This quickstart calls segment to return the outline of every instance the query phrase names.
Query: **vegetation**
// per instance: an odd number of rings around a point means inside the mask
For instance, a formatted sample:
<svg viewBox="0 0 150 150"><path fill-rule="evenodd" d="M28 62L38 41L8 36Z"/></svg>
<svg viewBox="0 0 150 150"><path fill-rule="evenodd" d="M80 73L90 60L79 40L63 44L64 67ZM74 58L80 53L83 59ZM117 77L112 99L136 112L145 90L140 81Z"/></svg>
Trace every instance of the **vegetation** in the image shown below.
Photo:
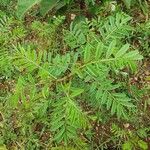
<svg viewBox="0 0 150 150"><path fill-rule="evenodd" d="M110 0L0 0L0 104L0 150L106 150L110 149L137 150L148 150L150 146L150 68L150 8L150 2L145 0L124 0L120 1Z"/></svg>

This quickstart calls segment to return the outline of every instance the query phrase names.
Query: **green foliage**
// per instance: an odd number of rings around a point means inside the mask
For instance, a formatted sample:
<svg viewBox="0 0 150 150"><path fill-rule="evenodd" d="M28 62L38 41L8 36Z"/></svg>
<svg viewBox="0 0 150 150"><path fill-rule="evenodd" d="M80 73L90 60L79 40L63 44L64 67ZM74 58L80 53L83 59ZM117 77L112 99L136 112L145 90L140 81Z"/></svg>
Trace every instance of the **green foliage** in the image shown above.
<svg viewBox="0 0 150 150"><path fill-rule="evenodd" d="M146 21L145 23L139 24L138 25L136 31L140 45L141 45L140 49L143 53L144 55L149 57L150 53L150 49L149 44L150 44L149 40L150 34L150 20Z"/></svg>
<svg viewBox="0 0 150 150"><path fill-rule="evenodd" d="M93 82L92 84L98 83L95 86L96 97L95 102L98 107L105 105L107 110L111 110L112 115L116 113L119 119L122 116L126 117L126 108L129 109L133 108L135 106L131 102L132 100L123 93L116 92L119 86L120 85L114 85L113 81L108 78L110 69L116 71L114 70L122 69L126 66L132 67L130 69L135 69L134 61L143 59L139 54L137 50L128 52L129 48L129 44L124 44L121 48L116 44L121 42L120 39L128 35L129 31L126 24L131 19L126 15L125 19L123 14L117 14L116 17L107 18L112 23L110 28L106 20L106 25L101 22L100 26L98 23L98 30L100 33L100 38L93 32L90 31L88 26L94 29L96 19L91 22L83 23L84 30L80 29L78 31L78 27L82 26L82 23L80 26L76 25L72 30L72 26L69 33L66 33L66 42L69 38L69 44L71 48L80 47L84 54L83 57L84 65L78 68L83 68L84 74L88 80ZM82 39L88 39L86 46L85 45L86 40ZM117 24L113 23L114 19ZM102 75L104 77L101 79ZM93 27L90 26L93 25ZM86 30L88 31L83 31ZM106 29L106 34L105 32ZM118 39L119 36L119 40Z"/></svg>
<svg viewBox="0 0 150 150"><path fill-rule="evenodd" d="M128 9L130 9L132 0L123 0L123 1Z"/></svg>
<svg viewBox="0 0 150 150"><path fill-rule="evenodd" d="M69 4L73 2L73 0L49 0L51 1L47 0L28 0L26 1L22 0L18 0L18 5L17 3L18 10L17 8L17 13L20 18L23 18L26 12L35 5L38 4L40 5L40 11L41 15L45 16L47 13L53 9L58 10L62 7ZM95 3L95 0L86 0L85 3L89 5L91 2L94 6Z"/></svg>
<svg viewBox="0 0 150 150"><path fill-rule="evenodd" d="M69 141L69 140L73 139L73 140L77 138L77 128L81 127L86 128L88 124L87 123L86 115L82 112L81 108L76 103L74 97L80 95L81 91L82 92L84 91L82 89L78 89L71 87L69 86L71 85L67 85L63 86L62 84L62 89L65 95L66 96L62 97L55 102L53 108L54 106L54 110L52 114L51 126L51 130L55 133L54 140L56 140L58 143L63 140L66 146ZM72 91L71 93L69 92Z"/></svg>
<svg viewBox="0 0 150 150"><path fill-rule="evenodd" d="M11 72L13 69L11 62L11 60L9 56L10 53L12 53L12 40L15 44L16 43L22 38L25 37L25 30L23 26L20 26L21 22L14 22L14 18L10 17L8 17L5 15L1 17L0 18L0 35L1 33L0 41L0 62L0 72L1 76L11 77ZM16 27L18 26L19 24L19 27ZM15 24L16 26L14 26Z"/></svg>
<svg viewBox="0 0 150 150"><path fill-rule="evenodd" d="M32 149L55 149L82 150L111 148L118 149L148 149L148 145L146 140L149 135L149 124L143 116L148 108L148 106L142 112L143 104L142 93L141 89L133 90L132 87L136 87L135 80L132 84L130 79L138 70L138 66L143 60L143 56L140 54L139 49L147 56L149 55L144 52L149 50L149 20L144 23L134 24L134 18L119 10L124 2L127 8L132 8L132 1L115 2L109 1L105 1L99 2L95 0L86 0L76 4L77 1L69 0L58 1L38 0L17 0L17 14L22 19L28 11L38 9L39 13L44 16L43 18L36 16L27 16L23 21L19 20L11 14L6 12L0 13L0 86L1 93L0 100L0 126L2 137L0 140L0 149ZM54 13L62 7L68 10L74 8L73 11L89 16L89 18L83 17L83 19L75 20L70 23L69 16L72 12L65 16L61 15L51 17L47 14L50 12ZM105 11L107 8L100 9L106 13L101 15L94 17L90 13L90 9L99 6L104 7L105 2L117 7L111 11ZM139 46L134 40L135 36L139 43L144 43ZM86 10L75 10L80 7ZM111 127L112 122L115 123ZM133 80L137 79L133 77Z"/></svg>
<svg viewBox="0 0 150 150"><path fill-rule="evenodd" d="M118 141L119 139L122 144L123 142L122 147L123 150L128 150L137 149L139 148L143 150L148 150L148 145L144 140L143 141L141 136L138 136L138 131L131 131L126 129L122 129L117 126L118 125L113 124L112 127L112 131L116 138L118 138ZM146 129L142 128L144 129L141 129L143 133L144 131L146 134Z"/></svg>
<svg viewBox="0 0 150 150"><path fill-rule="evenodd" d="M18 12L17 12L20 16L21 18L28 10L29 9L35 5L36 4L40 2L40 0L28 0L26 1L22 0L18 0L18 6L17 6L18 8Z"/></svg>
<svg viewBox="0 0 150 150"><path fill-rule="evenodd" d="M0 0L0 5L5 6L7 6L10 2L10 0Z"/></svg>
<svg viewBox="0 0 150 150"><path fill-rule="evenodd" d="M70 70L69 76L75 76L80 78L77 72L82 72L84 77L88 78L88 82L91 82L91 86L97 82L94 92L96 94L95 100L90 102L92 105L96 105L96 107L100 107L105 106L107 110L110 110L111 115L116 114L118 118L127 118L129 112L135 107L131 99L124 93L118 92L119 85L115 85L109 75L110 70L122 69L125 67L132 67L135 61L143 59L137 50L129 51L130 44L125 44L121 47L116 43L120 43L122 38L128 34L126 26L129 17L121 18L122 14L118 14L114 17L108 18L108 20L112 23L111 28L112 26L114 32L107 30L107 20L105 26L104 24L98 25L98 30L101 34L100 35L101 42L96 36L95 32L91 31L88 27L84 29L83 34L81 29L78 30L77 25L71 30L67 32L66 36L70 36L68 34L78 37L73 40L76 40L76 46L81 50L79 53L82 60L83 64L79 64L81 63L76 61L71 62L71 52L61 55L57 54L55 57L51 57L53 54L41 51L38 52L28 47L25 48L20 45L14 49L13 55L13 64L17 70L26 74L31 74L35 76L34 78L40 80L37 82L43 82L44 85L46 80L49 80L49 84L53 84L54 81L58 82L58 87L61 85L62 89L58 88L58 94L57 93L56 102L50 107L53 107L51 123L51 130L54 134L54 138L53 140L59 142L64 141L65 146L71 138L77 138L77 131L78 127L86 127L86 117L82 110L75 101L74 97L79 94L84 92L84 89L78 89L71 87L71 84L62 85L61 81L65 81L66 77L63 75ZM23 77L19 77L17 85L16 84L15 94L12 98L12 102L17 106L18 101L21 96L21 103L26 104L27 98L25 93L26 89L26 83ZM31 87L31 94L28 88L28 95L31 102L36 95L36 87L33 82L33 90ZM82 22L83 26L88 26L92 24L94 29L95 25L95 20L92 22ZM88 37L89 42L88 43L82 40L83 36L86 40ZM61 90L65 93L60 97L58 95L61 95ZM113 23L114 19L118 23L117 25ZM29 82L32 82L33 78L29 78ZM82 80L83 84L86 84L86 80ZM122 31L126 33L121 35L121 27ZM115 34L120 35L120 40ZM103 72L105 78L101 78ZM91 34L94 38L90 39ZM70 41L67 41L68 37L65 41L70 43ZM42 109L45 110L48 108L47 107ZM89 94L91 89L88 89ZM109 40L109 43L106 41ZM106 29L106 33L104 32ZM75 57L76 55L72 56Z"/></svg>

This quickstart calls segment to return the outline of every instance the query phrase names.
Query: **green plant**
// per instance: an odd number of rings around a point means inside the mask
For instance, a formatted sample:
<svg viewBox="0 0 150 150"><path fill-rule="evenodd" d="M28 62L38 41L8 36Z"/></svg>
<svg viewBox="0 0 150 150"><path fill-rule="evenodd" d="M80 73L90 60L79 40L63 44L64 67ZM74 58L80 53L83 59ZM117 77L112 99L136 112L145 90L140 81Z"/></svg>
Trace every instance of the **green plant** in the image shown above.
<svg viewBox="0 0 150 150"><path fill-rule="evenodd" d="M145 60L140 53L144 52L144 56L148 57L148 53L149 21L135 24L136 17L133 18L125 13L131 13L135 1L124 1L127 8L131 9L131 11L124 13L120 10L126 9L122 2L107 0L98 1L96 0L87 0L78 2L75 0L52 1L44 0L33 0L27 1L19 0L10 2L8 6L0 4L3 10L7 8L5 11L0 11L0 87L0 135L0 149L25 149L29 150L54 149L76 150L105 149L148 149L149 123L148 121L149 117L148 111L149 107L147 99L149 93L139 81L137 75L140 64ZM17 15L22 19L31 9L36 15L27 15L23 20L19 20L14 13L13 14L9 9L15 8L13 12L17 9ZM68 13L64 18L64 10ZM72 15L77 17L74 19L70 18ZM43 17L38 16L43 15Z"/></svg>
<svg viewBox="0 0 150 150"><path fill-rule="evenodd" d="M31 35L35 34L34 35L36 36L37 40L36 40L38 44L40 42L41 44L40 45L35 43L35 44L38 48L39 49L44 49L49 51L50 48L52 50L50 51L55 51L56 54L59 51L60 45L63 45L63 41L62 41L61 37L63 34L61 29L60 31L60 28L62 24L64 21L65 17L63 16L59 16L57 17L53 17L49 23L42 23L39 21L33 21L30 27L31 29ZM57 34L58 32L59 34L59 35ZM34 39L33 42L35 42Z"/></svg>
<svg viewBox="0 0 150 150"><path fill-rule="evenodd" d="M5 6L7 6L10 2L10 0L0 0L0 5Z"/></svg>
<svg viewBox="0 0 150 150"><path fill-rule="evenodd" d="M1 59L0 68L0 72L1 76L5 75L6 77L10 77L13 69L9 55L10 54L12 53L12 43L15 44L19 42L20 40L26 36L26 31L22 23L23 22L17 21L12 17L8 17L6 14L0 17L0 35L1 33L0 42L0 61Z"/></svg>
<svg viewBox="0 0 150 150"><path fill-rule="evenodd" d="M142 48L140 50L142 51L143 55L147 56L148 58L150 54L150 50L149 46L150 42L149 43L150 31L150 20L146 21L145 23L139 24L137 26L136 30L138 37L138 41L141 46L140 48Z"/></svg>
<svg viewBox="0 0 150 150"><path fill-rule="evenodd" d="M46 0L28 0L26 1L22 0L18 0L18 8L17 13L20 18L22 18L27 11L35 5L38 4L40 5L40 12L43 16L47 14L50 10L54 9L55 10L59 10L60 8L73 2L73 0L50 0L52 1ZM95 4L95 0L85 0L86 5L87 4L91 4L89 3Z"/></svg>
<svg viewBox="0 0 150 150"><path fill-rule="evenodd" d="M126 129L122 129L116 125L114 123L112 126L112 132L119 141L119 143L118 141L119 145L122 145L122 149L125 150L131 150L139 148L143 150L148 150L148 146L147 143L141 138L144 138L148 136L147 133L148 133L148 129L146 128L139 129L138 131L133 131L129 129L128 130Z"/></svg>
<svg viewBox="0 0 150 150"><path fill-rule="evenodd" d="M120 89L121 84L115 84L111 72L119 71L125 67L129 67L134 70L136 61L142 59L142 57L137 50L130 50L130 46L127 42L125 45L123 39L130 34L131 29L127 22L132 18L124 14L116 14L116 16L112 16L102 21L96 20L88 21L77 24L75 26L71 25L71 31L64 31L66 44L70 45L70 50L65 52L63 55L59 54L56 55L52 52L48 52L43 50L37 51L28 46L29 47L23 47L22 45L14 46L13 54L11 58L13 65L20 73L17 78L17 82L9 102L16 110L19 105L20 112L27 112L26 119L20 118L26 127L24 130L28 129L28 123L35 119L41 120L39 119L46 115L48 110L50 114L43 123L46 123L49 119L50 125L50 130L52 134L53 141L57 143L63 142L66 146L72 142L75 144L78 139L78 130L82 129L83 131L90 127L89 123L89 118L80 105L83 100L88 102L93 108L99 111L106 108L110 113L111 115L115 115L119 118L124 118L128 119L128 114L133 112L131 111L135 109L133 98L127 96L127 93L123 93ZM81 83L81 87L74 84L77 80ZM77 48L77 52L73 50ZM83 97L85 93L87 97Z"/></svg>

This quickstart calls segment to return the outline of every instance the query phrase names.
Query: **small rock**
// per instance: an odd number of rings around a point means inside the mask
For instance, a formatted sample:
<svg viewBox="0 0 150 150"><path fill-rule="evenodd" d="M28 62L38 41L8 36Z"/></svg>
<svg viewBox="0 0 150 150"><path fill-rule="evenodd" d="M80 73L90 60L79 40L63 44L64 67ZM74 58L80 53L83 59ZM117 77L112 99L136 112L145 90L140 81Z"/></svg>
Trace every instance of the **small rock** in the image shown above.
<svg viewBox="0 0 150 150"><path fill-rule="evenodd" d="M124 124L125 129L126 128L129 128L130 124L129 126L129 123L128 123Z"/></svg>
<svg viewBox="0 0 150 150"><path fill-rule="evenodd" d="M74 20L76 16L75 14L71 14L71 20Z"/></svg>

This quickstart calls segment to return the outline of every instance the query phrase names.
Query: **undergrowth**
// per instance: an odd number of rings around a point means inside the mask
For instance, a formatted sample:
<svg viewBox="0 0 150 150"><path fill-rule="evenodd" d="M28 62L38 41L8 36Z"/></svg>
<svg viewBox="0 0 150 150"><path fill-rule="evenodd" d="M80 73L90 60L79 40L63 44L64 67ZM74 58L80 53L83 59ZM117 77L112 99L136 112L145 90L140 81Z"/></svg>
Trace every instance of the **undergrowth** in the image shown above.
<svg viewBox="0 0 150 150"><path fill-rule="evenodd" d="M149 150L150 123L149 107L149 84L150 76L147 70L143 79L137 77L140 69L148 64L149 56L149 38L150 32L149 9L149 3L145 1L138 1L140 5L138 6L141 17L140 21L136 21L136 10L134 13L134 7L138 3L124 0L122 2L110 1L85 0L78 3L72 0L57 1L35 0L28 1L18 0L19 1L0 0L0 82L0 131L1 135L0 140L0 149L5 150L62 150L81 150L117 149L130 150L134 149ZM70 15L66 14L66 12L70 10Z"/></svg>

